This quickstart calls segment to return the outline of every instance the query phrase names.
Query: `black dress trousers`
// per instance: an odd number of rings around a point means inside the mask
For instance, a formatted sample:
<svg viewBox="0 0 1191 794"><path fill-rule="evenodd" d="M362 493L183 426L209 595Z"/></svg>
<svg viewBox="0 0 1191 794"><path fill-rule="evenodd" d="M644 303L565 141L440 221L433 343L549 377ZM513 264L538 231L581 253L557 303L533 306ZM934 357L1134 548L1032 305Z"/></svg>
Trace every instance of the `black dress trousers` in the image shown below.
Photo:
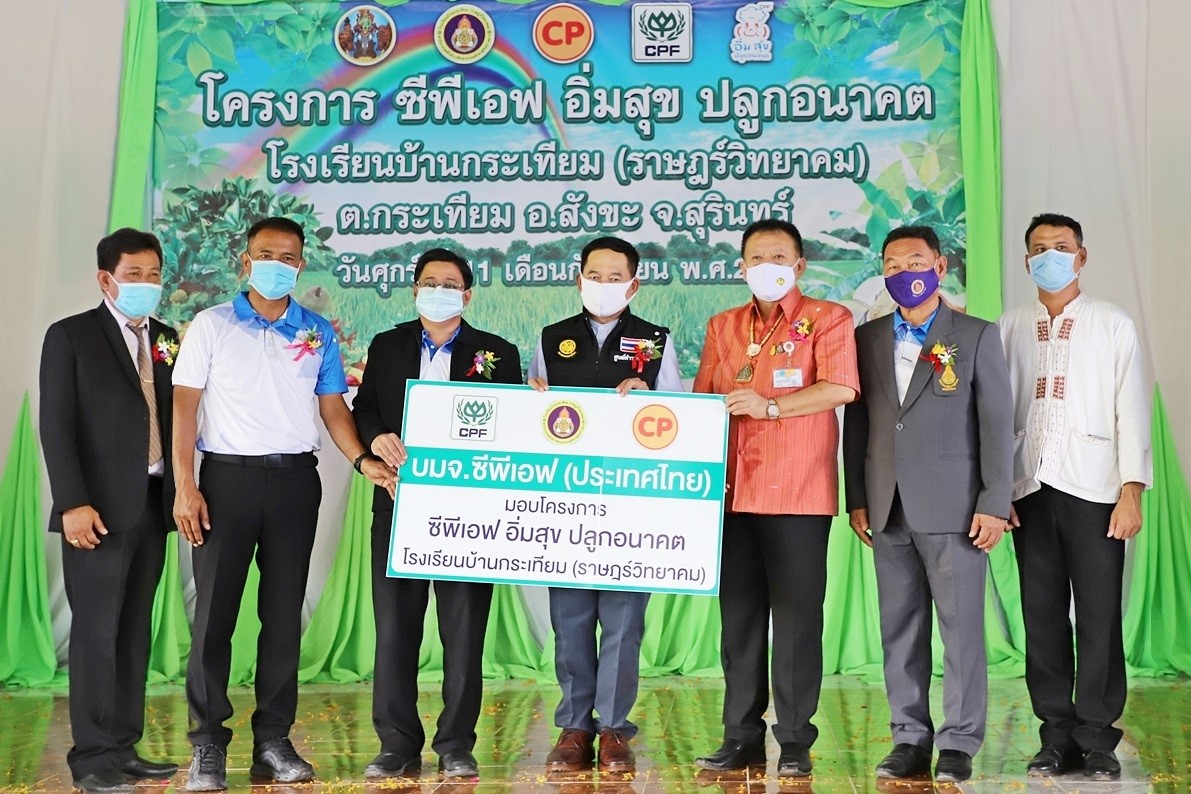
<svg viewBox="0 0 1191 794"><path fill-rule="evenodd" d="M417 705L419 655L431 582L423 579L391 578L386 575L392 519L392 511L374 512L372 528L372 583L376 630L376 660L373 687L373 722L384 751L411 755L420 752L426 740ZM439 754L474 748L483 690L482 655L493 590L490 583L433 581L439 629L443 650L444 677L442 687L444 706L431 747Z"/></svg>
<svg viewBox="0 0 1191 794"><path fill-rule="evenodd" d="M203 459L199 486L208 506L211 528L204 533L204 543L192 551L196 592L196 607L192 646L187 673L187 692L192 724L189 737L193 745L214 744L227 747L233 732L223 724L234 714L227 692L231 661L231 644L249 568L254 555L259 569L258 613L261 621L255 681L256 708L251 719L255 746L288 734L295 720L302 610L321 497L321 483L311 454L308 467L266 468Z"/></svg>
<svg viewBox="0 0 1191 794"><path fill-rule="evenodd" d="M75 780L103 770L115 769L135 756L134 746L141 738L144 724L146 676L149 656L152 605L163 566L166 537L161 478L146 475L149 479L144 510L135 527L111 527L97 548L89 550L74 547L62 536L62 559L65 590L72 612L69 652L69 703L73 745L66 759Z"/></svg>

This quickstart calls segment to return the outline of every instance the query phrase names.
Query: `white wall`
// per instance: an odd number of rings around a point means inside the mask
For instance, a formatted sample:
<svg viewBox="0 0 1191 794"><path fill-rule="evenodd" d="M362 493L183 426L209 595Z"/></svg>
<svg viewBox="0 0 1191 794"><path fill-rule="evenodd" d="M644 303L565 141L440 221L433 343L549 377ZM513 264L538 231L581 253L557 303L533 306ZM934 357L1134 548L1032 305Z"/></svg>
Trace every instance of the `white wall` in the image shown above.
<svg viewBox="0 0 1191 794"><path fill-rule="evenodd" d="M1049 209L1075 215L1084 225L1091 258L1083 283L1088 291L1115 299L1132 313L1152 347L1154 368L1163 387L1185 471L1191 471L1191 369L1186 362L1191 315L1181 298L1191 295L1191 272L1181 261L1191 215L1191 115L1184 75L1191 74L1191 52L1181 39L1191 27L1191 4L1183 0L993 0L1001 73L1007 306L1029 299L1031 291L1021 263L1023 230L1032 214ZM106 230L117 114L125 0L5 0L0 11L0 132L0 313L6 327L0 358L0 455L5 454L23 392L29 391L36 405L37 362L43 329L55 319L93 306L101 299L94 280L94 245ZM347 464L334 453L323 455L324 514L309 591L317 595L331 563L346 494ZM55 549L48 555L60 637L65 627Z"/></svg>

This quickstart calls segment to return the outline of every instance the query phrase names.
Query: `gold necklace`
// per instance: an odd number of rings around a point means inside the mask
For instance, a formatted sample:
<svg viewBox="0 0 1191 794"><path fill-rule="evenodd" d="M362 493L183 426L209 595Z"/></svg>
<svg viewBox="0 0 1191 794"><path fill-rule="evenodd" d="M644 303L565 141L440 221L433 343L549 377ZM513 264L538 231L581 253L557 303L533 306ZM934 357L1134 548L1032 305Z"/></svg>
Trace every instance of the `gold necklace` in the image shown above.
<svg viewBox="0 0 1191 794"><path fill-rule="evenodd" d="M780 316L775 316L773 321L761 340L757 342L755 336L755 322L750 317L749 330L749 344L745 351L748 359L738 372L735 378L736 383L750 383L754 376L754 368L755 360L762 350L765 344L773 334L780 320ZM759 319L759 314L754 304L753 311Z"/></svg>

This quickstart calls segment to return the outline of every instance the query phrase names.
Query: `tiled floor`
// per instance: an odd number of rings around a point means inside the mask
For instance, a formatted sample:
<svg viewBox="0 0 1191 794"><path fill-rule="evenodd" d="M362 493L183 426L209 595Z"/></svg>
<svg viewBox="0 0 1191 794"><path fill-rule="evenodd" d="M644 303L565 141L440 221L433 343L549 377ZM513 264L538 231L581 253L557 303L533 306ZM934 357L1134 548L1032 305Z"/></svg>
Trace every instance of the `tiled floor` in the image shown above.
<svg viewBox="0 0 1191 794"><path fill-rule="evenodd" d="M871 770L889 748L888 713L882 688L851 677L826 678L816 722L821 732L813 751L815 771L812 781L779 781L773 775L778 748L772 745L767 777L697 775L691 760L714 749L720 741L721 680L670 678L644 680L634 716L642 730L635 743L639 766L635 775L573 775L560 778L547 775L542 764L556 734L551 718L557 690L551 685L521 681L489 682L475 750L482 767L479 783L443 784L432 774L437 760L427 747L422 778L366 786L361 771L378 750L370 719L370 689L367 685L308 686L301 689L298 724L292 735L299 750L316 766L319 783L296 786L252 786L249 779L251 689L234 690L236 738L230 748L229 779L234 791L309 792L405 791L414 794L483 794L501 792L545 794L751 794L755 792L930 792L1191 792L1191 688L1186 681L1134 681L1122 726L1126 737L1118 751L1124 770L1121 783L1090 783L1077 776L1038 781L1023 775L1025 761L1036 749L1036 728L1022 680L991 681L988 738L976 762L974 780L959 786L933 786L930 781L878 783ZM0 792L69 791L70 778L63 756L70 744L67 701L62 693L0 690ZM160 686L149 691L149 722L140 752L147 757L188 763L187 711L182 687ZM424 721L431 733L441 700L434 683L423 686ZM184 770L167 787L139 787L146 794L184 789ZM936 681L934 703L941 703L941 691Z"/></svg>

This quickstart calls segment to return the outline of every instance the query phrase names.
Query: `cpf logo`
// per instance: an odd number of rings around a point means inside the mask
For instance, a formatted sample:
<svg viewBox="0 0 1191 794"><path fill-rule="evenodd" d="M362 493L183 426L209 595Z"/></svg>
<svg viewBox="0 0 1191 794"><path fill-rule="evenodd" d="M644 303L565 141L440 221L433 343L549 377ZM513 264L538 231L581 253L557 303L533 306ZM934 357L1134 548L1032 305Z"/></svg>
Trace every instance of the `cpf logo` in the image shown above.
<svg viewBox="0 0 1191 794"><path fill-rule="evenodd" d="M634 61L640 63L663 62L688 62L692 61L693 39L693 23L692 8L690 3L640 3L632 6L632 56Z"/></svg>
<svg viewBox="0 0 1191 794"><path fill-rule="evenodd" d="M495 439L495 429L497 400L493 398L485 398L462 395L455 395L451 424L451 439L468 440L491 441Z"/></svg>

